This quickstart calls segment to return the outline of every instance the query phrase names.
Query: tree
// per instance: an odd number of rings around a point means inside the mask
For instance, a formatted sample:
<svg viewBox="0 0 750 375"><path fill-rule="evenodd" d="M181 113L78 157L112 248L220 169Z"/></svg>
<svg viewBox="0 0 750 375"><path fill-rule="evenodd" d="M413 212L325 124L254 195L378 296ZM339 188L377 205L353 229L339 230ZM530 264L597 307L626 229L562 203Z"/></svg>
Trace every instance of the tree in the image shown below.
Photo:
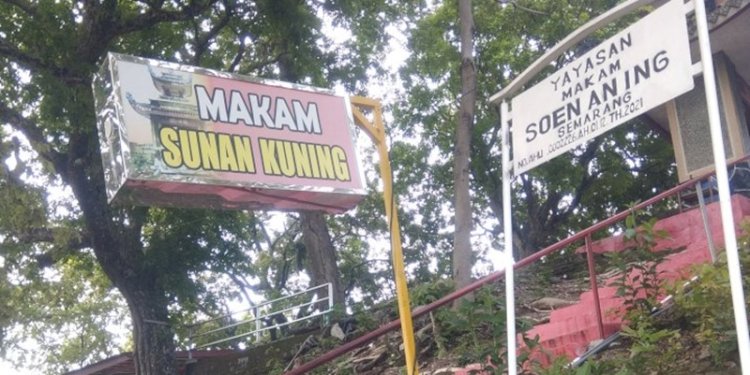
<svg viewBox="0 0 750 375"><path fill-rule="evenodd" d="M301 82L331 86L332 81L342 81L351 89L365 87L357 81L365 79L371 56L382 51L384 34L382 25L398 12L398 6L381 0L366 4L344 1L309 3L298 0L241 2L228 0L152 1L122 2L112 1L0 1L0 116L3 160L18 159L14 167L3 163L0 188L14 194L2 197L13 217L2 223L4 293L16 293L19 264L38 275L44 266L57 267L63 262L90 257L97 260L86 267L101 270L123 297L132 320L137 369L140 374L174 374L174 334L178 316L211 312L218 302L217 292L209 287L213 273L227 274L243 285L244 273L252 270L253 259L248 252L258 241L258 221L253 213L114 207L107 204L95 123L91 79L107 50L274 78L282 68L297 69L295 73ZM332 49L321 33L320 13L352 31L353 37L344 48ZM67 202L50 201L49 184L69 191L73 199L65 213L56 214ZM19 320L16 315L0 318L5 325ZM10 311L19 310L18 299ZM352 20L366 19L360 25Z"/></svg>
<svg viewBox="0 0 750 375"><path fill-rule="evenodd" d="M673 184L676 179L670 142L664 133L644 122L635 121L603 136L576 150L516 178L513 201L515 255L517 259L539 250L642 197L644 192L656 193ZM603 0L591 2L521 1L474 1L476 88L476 110L471 147L471 184L474 225L489 238L497 238L502 231L501 181L499 127L496 110L488 105L488 99L547 49L590 18L614 5L614 1ZM402 135L420 140L403 146L405 150L394 156L394 162L420 175L420 182L408 189L421 195L416 212L427 217L442 205L441 199L458 187L450 177L451 166L458 162L451 153L454 143L450 136L457 130L454 118L461 110L460 104L466 92L458 72L463 61L460 19L455 1L436 5L432 13L418 21L409 38L411 57L401 73L406 92L393 110ZM616 28L613 24L555 62L556 66L561 66ZM427 165L410 163L418 154ZM439 218L430 225L447 226Z"/></svg>
<svg viewBox="0 0 750 375"><path fill-rule="evenodd" d="M471 242L471 234L473 226L471 201L469 181L471 172L470 163L471 143L476 102L476 77L473 42L474 24L472 4L472 0L459 0L458 4L460 32L461 78L460 106L455 134L454 159L455 223L453 261L453 278L456 284L456 288L461 288L471 283L471 270L474 263Z"/></svg>
<svg viewBox="0 0 750 375"><path fill-rule="evenodd" d="M324 215L319 212L304 211L300 214L303 228L302 230L304 245L309 253L306 257L312 285L320 285L329 282L332 284L333 295L331 296L337 305L345 302L346 291L343 287L336 260L336 251L330 236Z"/></svg>

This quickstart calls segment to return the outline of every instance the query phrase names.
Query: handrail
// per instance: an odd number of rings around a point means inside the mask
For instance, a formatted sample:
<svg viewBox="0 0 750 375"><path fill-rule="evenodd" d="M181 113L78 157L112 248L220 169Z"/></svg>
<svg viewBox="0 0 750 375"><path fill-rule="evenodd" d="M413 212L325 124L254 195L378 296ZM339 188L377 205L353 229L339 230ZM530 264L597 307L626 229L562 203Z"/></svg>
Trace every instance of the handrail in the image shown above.
<svg viewBox="0 0 750 375"><path fill-rule="evenodd" d="M330 312L332 310L325 310L323 311L318 311L300 318L281 323L277 323L272 326L266 326L254 331L247 332L243 333L233 336L217 340L207 343L195 346L194 350L208 347L222 343L253 335L262 332L273 329L284 327L292 324L324 315Z"/></svg>
<svg viewBox="0 0 750 375"><path fill-rule="evenodd" d="M185 326L190 328L199 326L211 322L228 318L240 313L251 312L263 306L269 305L283 300L287 300L300 295L306 294L314 290L321 289L325 287L329 287L330 283L326 283L286 296L283 296L275 299L262 302L251 306L250 308L233 312L220 316L205 320L192 324ZM329 297L331 296L329 293Z"/></svg>
<svg viewBox="0 0 750 375"><path fill-rule="evenodd" d="M269 330L279 328L327 314L333 311L332 283L326 283L286 296L263 302L252 306L248 309L237 311L214 318L209 319L186 326L190 332L188 336L188 352L190 357L191 350L207 347L256 334L256 339L260 341L260 333ZM256 322L254 330L227 337L222 338L206 343L194 346L194 339L248 324ZM231 317L237 314L253 312L252 318L245 319L205 331L193 332L199 327L208 323ZM296 309L306 309L312 306L312 311L301 317L296 317L271 325L261 326L262 319L292 312ZM309 300L305 299L302 303L272 311L274 303L289 300L302 295L309 295ZM318 289L327 289L327 296L319 298Z"/></svg>
<svg viewBox="0 0 750 375"><path fill-rule="evenodd" d="M693 186L698 182L714 175L714 172L706 172L692 179L679 184L644 201L627 210L620 212L577 233L524 258L515 263L514 269L519 269L527 266L556 251L560 250L577 241L584 240L587 236L623 220L634 210L640 210L662 200L673 196ZM298 375L303 374L348 352L366 344L387 333L400 327L400 320L396 319L382 326L351 341L333 349L312 360L285 373L285 375ZM427 305L416 308L412 313L413 318L417 318L448 304L468 294L485 285L500 279L504 274L504 269L490 274ZM750 155L746 155L727 165L732 166L750 160Z"/></svg>
<svg viewBox="0 0 750 375"><path fill-rule="evenodd" d="M252 322L280 314L290 311L292 311L297 308L303 308L328 301L329 297L325 297L317 300L306 302L302 304L289 307L276 311L269 312L258 316L233 323L207 331L198 332L190 337L194 338L203 336L222 331ZM267 327L268 329L300 321L317 313L313 309L313 313L306 315L302 318L289 321L285 323L278 323L273 326Z"/></svg>

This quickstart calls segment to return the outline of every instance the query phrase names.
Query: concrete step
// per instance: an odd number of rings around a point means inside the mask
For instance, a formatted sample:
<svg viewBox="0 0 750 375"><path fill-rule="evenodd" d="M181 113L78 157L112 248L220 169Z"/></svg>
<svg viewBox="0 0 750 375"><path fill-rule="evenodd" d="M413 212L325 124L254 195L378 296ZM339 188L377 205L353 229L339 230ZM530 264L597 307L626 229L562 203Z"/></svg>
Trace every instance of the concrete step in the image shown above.
<svg viewBox="0 0 750 375"><path fill-rule="evenodd" d="M580 294L580 299L578 303L551 311L549 322L536 326L526 333L527 337L532 339L538 335L540 342L539 348L529 355L536 361L547 365L553 357L564 355L571 359L585 352L591 342L600 338L592 290ZM683 248L681 252L668 255L657 267L662 279L671 281L689 278L691 274L690 270L693 265L709 262L711 258L708 249L708 243L700 211L696 209L678 214L655 223L655 230L667 232L669 238L658 240L654 251ZM617 296L617 287L610 286L615 278L604 281L605 286L598 288L605 337L617 332L622 325L624 313L623 299ZM709 227L712 232L717 247L723 246L723 238L718 203L708 204ZM622 236L614 236L593 242L593 252L600 253L623 250L628 246L623 241ZM742 218L750 216L750 199L740 196L732 196L732 204L738 232ZM523 341L519 335L520 350L524 350ZM576 252L584 252L586 248L579 248Z"/></svg>
<svg viewBox="0 0 750 375"><path fill-rule="evenodd" d="M558 322L565 321L569 319L584 316L588 316L595 317L596 315L593 299L582 301L576 304L552 311L550 314L550 322ZM599 300L603 318L606 319L611 316L616 315L622 306L622 299L619 297L614 297L610 298L603 298Z"/></svg>

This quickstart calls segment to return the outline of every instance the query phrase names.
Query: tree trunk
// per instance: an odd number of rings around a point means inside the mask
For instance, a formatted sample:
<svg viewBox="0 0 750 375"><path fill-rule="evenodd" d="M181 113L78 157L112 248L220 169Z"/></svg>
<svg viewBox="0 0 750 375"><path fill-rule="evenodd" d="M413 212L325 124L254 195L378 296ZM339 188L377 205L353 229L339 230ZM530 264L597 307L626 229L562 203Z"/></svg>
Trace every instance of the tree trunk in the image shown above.
<svg viewBox="0 0 750 375"><path fill-rule="evenodd" d="M473 33L474 25L471 0L459 0L459 15L461 50L461 83L460 107L455 137L454 158L455 217L454 245L452 262L453 270L453 279L458 289L471 283L471 269L474 263L474 258L471 246L472 216L469 180L470 174L470 151L476 99L476 74L473 53Z"/></svg>
<svg viewBox="0 0 750 375"><path fill-rule="evenodd" d="M336 252L329 233L325 216L322 212L302 210L300 214L302 228L303 240L306 250L306 265L311 281L311 286L315 286L330 282L333 288L333 303L344 305L346 294L340 279L338 267L336 260ZM290 82L299 82L299 75L295 65L289 54L285 53L279 57L278 63L280 71L279 75L282 80ZM282 42L287 44L291 42L286 40Z"/></svg>
<svg viewBox="0 0 750 375"><path fill-rule="evenodd" d="M174 334L168 322L168 316L166 292L159 287L155 270L139 266L138 258L130 256L117 256L123 254L142 254L142 246L140 242L132 240L128 242L128 237L137 239L141 231L134 232L134 228L121 228L116 232L110 231L114 226L88 221L89 232L96 232L94 242L95 253L104 271L113 282L127 302L133 326L135 349L135 361L136 373L140 375L153 375L176 374Z"/></svg>
<svg viewBox="0 0 750 375"><path fill-rule="evenodd" d="M153 375L176 374L174 334L168 322L168 302L165 291L159 287L155 270L138 266L140 257L131 255L142 254L142 245L139 241L131 239L139 238L140 230L136 232L134 228L120 228L115 232L111 231L113 226L87 220L90 233L94 233L94 251L104 271L113 282L126 300L130 313L134 331L136 373L140 375ZM126 253L129 256L119 256Z"/></svg>
<svg viewBox="0 0 750 375"><path fill-rule="evenodd" d="M94 252L103 270L124 297L130 310L134 333L136 373L140 375L155 375L176 374L174 334L168 323L168 300L157 279L158 271L144 262L143 244L141 240L141 225L133 210L112 208L107 202L97 136L94 131L82 134L78 133L71 136L71 144L76 145L72 150L65 174L82 209Z"/></svg>
<svg viewBox="0 0 750 375"><path fill-rule="evenodd" d="M168 323L167 301L163 301L164 297L140 288L136 288L141 290L136 291L126 297L131 315L135 342L135 359L136 373L140 375L163 374L176 374L175 357L175 349L173 341L173 332Z"/></svg>
<svg viewBox="0 0 750 375"><path fill-rule="evenodd" d="M320 212L312 211L300 211L302 227L303 241L307 251L306 261L308 270L311 280L311 285L318 285L330 282L333 288L333 299L334 303L344 305L346 295L341 282L338 267L336 261L336 253L328 229L324 214Z"/></svg>

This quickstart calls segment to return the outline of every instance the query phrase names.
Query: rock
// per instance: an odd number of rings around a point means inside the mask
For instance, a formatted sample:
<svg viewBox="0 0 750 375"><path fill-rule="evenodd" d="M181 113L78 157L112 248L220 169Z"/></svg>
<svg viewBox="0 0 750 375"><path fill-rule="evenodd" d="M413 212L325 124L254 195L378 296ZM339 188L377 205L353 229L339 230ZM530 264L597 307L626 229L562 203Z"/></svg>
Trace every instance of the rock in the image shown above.
<svg viewBox="0 0 750 375"><path fill-rule="evenodd" d="M702 348L699 354L698 358L699 360L703 360L707 359L711 357L711 354L708 348Z"/></svg>
<svg viewBox="0 0 750 375"><path fill-rule="evenodd" d="M604 340L602 339L598 339L591 341L587 347L587 351L592 349L601 344Z"/></svg>
<svg viewBox="0 0 750 375"><path fill-rule="evenodd" d="M331 328L330 332L331 336L336 338L342 341L346 338L346 334L345 333L338 323L335 323Z"/></svg>
<svg viewBox="0 0 750 375"><path fill-rule="evenodd" d="M453 375L460 368L449 367L444 368L437 369L430 375Z"/></svg>

